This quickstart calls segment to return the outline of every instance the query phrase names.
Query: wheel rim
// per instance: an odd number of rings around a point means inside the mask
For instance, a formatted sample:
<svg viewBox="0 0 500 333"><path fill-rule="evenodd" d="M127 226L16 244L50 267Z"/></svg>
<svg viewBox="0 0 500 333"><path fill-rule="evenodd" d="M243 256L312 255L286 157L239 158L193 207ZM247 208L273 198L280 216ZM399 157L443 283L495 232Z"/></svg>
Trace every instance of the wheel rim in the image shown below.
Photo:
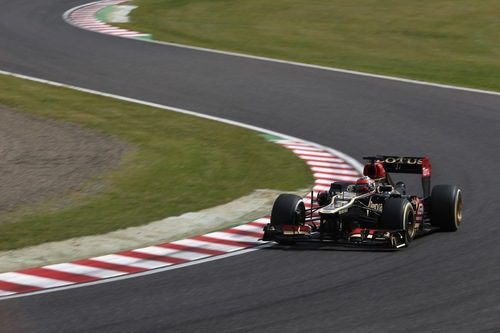
<svg viewBox="0 0 500 333"><path fill-rule="evenodd" d="M406 217L407 221L406 226L406 230L405 230L410 241L411 240L414 238L415 232L415 218L413 213L412 215L412 209L411 206L408 210L407 216Z"/></svg>
<svg viewBox="0 0 500 333"><path fill-rule="evenodd" d="M461 191L459 190L457 194L457 198L455 208L455 218L457 228L461 223L462 219L462 200Z"/></svg>
<svg viewBox="0 0 500 333"><path fill-rule="evenodd" d="M297 225L302 225L305 218L305 206L303 202L301 201L299 201L295 209L295 219L294 224Z"/></svg>

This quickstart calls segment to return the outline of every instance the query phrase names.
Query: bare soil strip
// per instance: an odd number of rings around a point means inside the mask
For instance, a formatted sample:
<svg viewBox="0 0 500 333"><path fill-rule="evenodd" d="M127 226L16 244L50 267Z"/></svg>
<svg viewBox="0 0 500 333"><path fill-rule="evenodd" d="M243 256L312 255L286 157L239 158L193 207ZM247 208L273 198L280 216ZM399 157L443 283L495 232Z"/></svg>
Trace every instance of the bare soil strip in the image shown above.
<svg viewBox="0 0 500 333"><path fill-rule="evenodd" d="M127 145L115 138L86 129L70 123L58 122L16 112L0 107L0 223L8 223L2 215L23 209L31 205L60 198L69 193L82 190L82 185L91 178L117 167L122 157L127 150Z"/></svg>

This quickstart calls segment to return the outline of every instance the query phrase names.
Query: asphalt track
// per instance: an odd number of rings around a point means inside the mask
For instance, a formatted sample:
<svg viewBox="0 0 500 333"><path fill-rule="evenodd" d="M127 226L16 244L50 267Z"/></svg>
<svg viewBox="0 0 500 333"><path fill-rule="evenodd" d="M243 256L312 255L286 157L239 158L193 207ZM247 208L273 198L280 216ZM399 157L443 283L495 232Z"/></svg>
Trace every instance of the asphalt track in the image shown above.
<svg viewBox="0 0 500 333"><path fill-rule="evenodd" d="M238 332L360 331L453 332L500 331L500 224L498 220L498 171L500 167L500 96L446 89L262 61L147 43L92 33L67 25L60 17L65 10L85 2L81 0L0 1L0 69L178 107L263 127L331 146L355 157L370 153L429 154L433 163L433 183L456 183L463 189L465 203L464 222L460 232L435 234L415 241L410 248L397 252L335 251L329 250L270 248L216 261L128 280L9 300L0 301L0 332L102 331L107 332Z"/></svg>

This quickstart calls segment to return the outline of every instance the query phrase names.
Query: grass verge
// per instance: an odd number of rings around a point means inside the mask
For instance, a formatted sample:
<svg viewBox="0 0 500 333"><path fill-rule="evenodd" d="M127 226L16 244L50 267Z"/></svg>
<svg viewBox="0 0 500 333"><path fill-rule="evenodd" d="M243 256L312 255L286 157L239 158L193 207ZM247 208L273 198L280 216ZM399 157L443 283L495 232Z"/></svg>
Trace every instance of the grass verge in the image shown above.
<svg viewBox="0 0 500 333"><path fill-rule="evenodd" d="M435 0L411 1L389 0L380 1L366 0L351 1L344 0L136 0L132 4L140 6L131 13L132 22L121 26L147 33L153 33L154 39L224 50L228 50L270 57L429 81L494 90L500 90L500 21L498 17L500 2L495 0Z"/></svg>
<svg viewBox="0 0 500 333"><path fill-rule="evenodd" d="M69 122L122 139L135 147L125 157L118 169L97 177L63 198L73 203L62 210L57 204L57 200L45 203L23 213L10 214L11 221L0 224L0 250L6 250L87 235L100 234L126 227L139 225L163 218L210 207L227 202L247 194L258 188L292 190L309 186L313 181L306 165L289 151L267 141L256 132L212 121L62 88L49 86L15 78L0 75L0 105L17 111ZM93 188L97 184L105 184L104 188L96 194L88 195L86 189Z"/></svg>

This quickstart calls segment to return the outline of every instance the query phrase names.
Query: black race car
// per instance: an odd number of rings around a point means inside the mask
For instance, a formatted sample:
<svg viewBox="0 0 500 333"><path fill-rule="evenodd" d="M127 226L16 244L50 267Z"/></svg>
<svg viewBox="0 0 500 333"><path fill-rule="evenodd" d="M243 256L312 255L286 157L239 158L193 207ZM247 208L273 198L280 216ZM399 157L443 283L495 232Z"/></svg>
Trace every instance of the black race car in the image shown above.
<svg viewBox="0 0 500 333"><path fill-rule="evenodd" d="M378 155L364 158L369 161L364 168L364 176L354 183L338 182L331 183L330 190L318 193L314 201L312 193L310 208L306 208L303 197L292 194L282 194L275 200L272 210L270 223L265 226L263 240L272 241L285 245L291 245L301 241L311 241L328 242L336 245L359 246L379 246L389 248L399 248L408 246L414 237L437 230L446 231L455 231L459 228L462 218L462 192L456 185L436 185L431 189L431 165L428 157L406 157ZM421 174L423 197L406 193L406 185L402 182L395 183L390 174L396 173Z"/></svg>

